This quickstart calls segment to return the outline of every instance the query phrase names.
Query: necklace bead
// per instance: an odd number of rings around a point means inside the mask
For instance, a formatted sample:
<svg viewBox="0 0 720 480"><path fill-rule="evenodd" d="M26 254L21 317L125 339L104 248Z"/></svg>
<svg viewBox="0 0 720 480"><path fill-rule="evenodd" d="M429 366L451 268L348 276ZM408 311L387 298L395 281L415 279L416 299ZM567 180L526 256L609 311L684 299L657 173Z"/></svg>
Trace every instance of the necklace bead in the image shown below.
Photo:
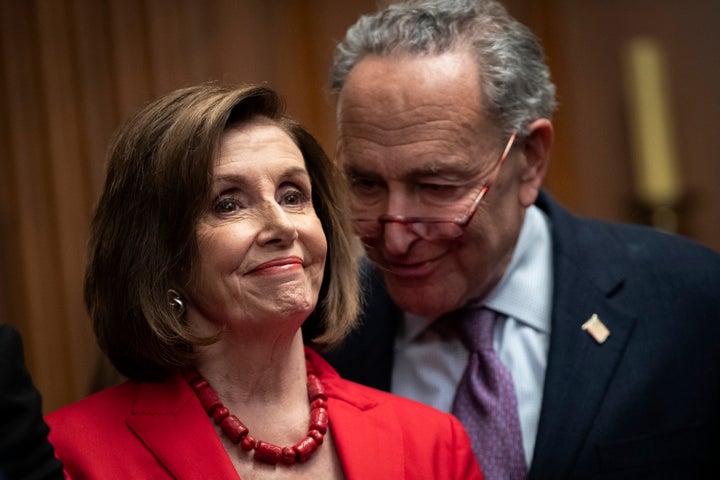
<svg viewBox="0 0 720 480"><path fill-rule="evenodd" d="M236 416L230 413L229 409L223 405L214 389L210 386L209 382L194 369L187 369L182 374L195 393L204 409L223 433L231 442L247 452L254 450L253 458L261 462L275 465L281 463L287 465L305 462L316 452L323 441L328 428L329 420L327 397L324 392L324 388L319 378L310 372L307 376L307 384L308 396L311 410L308 431L307 435L293 446L281 447L271 443L256 439L250 435L248 427Z"/></svg>

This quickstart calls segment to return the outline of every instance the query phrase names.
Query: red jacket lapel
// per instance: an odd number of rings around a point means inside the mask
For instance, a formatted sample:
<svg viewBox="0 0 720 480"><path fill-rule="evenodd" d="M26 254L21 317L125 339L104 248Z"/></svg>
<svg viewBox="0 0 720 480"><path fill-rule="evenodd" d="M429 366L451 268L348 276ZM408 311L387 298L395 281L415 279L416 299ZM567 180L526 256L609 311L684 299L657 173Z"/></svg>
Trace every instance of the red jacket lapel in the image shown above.
<svg viewBox="0 0 720 480"><path fill-rule="evenodd" d="M350 479L381 478L401 479L406 477L403 470L403 459L406 454L400 426L397 421L395 413L391 411L383 412L388 406L379 404L376 400L369 397L356 385L342 380L330 365L315 352L306 349L306 354L317 374L320 375L328 397L331 422L331 431L346 477Z"/></svg>
<svg viewBox="0 0 720 480"><path fill-rule="evenodd" d="M179 479L239 478L232 465L208 418L192 390L178 374L170 380L161 384L145 383L140 385L136 401L126 420L127 424L174 476Z"/></svg>

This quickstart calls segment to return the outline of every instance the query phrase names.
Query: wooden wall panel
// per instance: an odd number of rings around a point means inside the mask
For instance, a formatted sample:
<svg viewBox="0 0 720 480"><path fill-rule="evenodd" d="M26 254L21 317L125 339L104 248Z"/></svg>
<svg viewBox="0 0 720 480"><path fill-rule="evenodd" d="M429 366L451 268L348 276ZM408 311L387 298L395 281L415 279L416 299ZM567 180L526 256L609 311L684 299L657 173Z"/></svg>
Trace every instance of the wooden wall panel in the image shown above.
<svg viewBox="0 0 720 480"><path fill-rule="evenodd" d="M720 3L708 0L697 0L681 3L671 0L609 0L605 2L579 2L575 0L544 0L548 10L545 32L555 80L559 88L560 108L559 116L566 121L558 125L558 142L566 161L559 166L553 159L549 174L550 185L554 179L565 178L575 185L572 199L561 198L578 213L610 220L643 222L647 219L635 196L632 144L628 122L627 102L623 88L622 53L627 41L638 36L649 36L661 45L666 56L670 86L670 106L674 116L680 177L686 193L685 202L680 209L680 231L720 252L720 160L717 153L720 146L720 136L716 135L714 118L720 116L720 97L716 89L720 79L720 37L715 29L720 20ZM574 170L567 172L565 166L571 162Z"/></svg>
<svg viewBox="0 0 720 480"><path fill-rule="evenodd" d="M16 249L7 256L18 255L18 261L10 264L19 270L3 272L3 283L13 284L12 290L18 295L9 300L19 304L14 313L20 316L6 320L20 328L25 338L27 361L35 376L35 380L46 398L46 405L55 406L74 398L73 362L69 348L70 340L65 327L67 312L65 274L61 267L66 264L67 244L59 236L59 226L52 146L52 138L47 134L54 122L50 117L63 112L48 112L47 98L51 93L45 91L45 79L54 72L48 72L41 37L43 10L32 5L19 3L3 4L2 15L3 37L3 73L7 88L3 95L4 118L8 118L8 150L9 156L3 162L3 173L12 178L9 225L5 230L12 238L11 244Z"/></svg>
<svg viewBox="0 0 720 480"><path fill-rule="evenodd" d="M89 207L86 218L86 225L90 222L92 208L100 194L105 175L104 156L111 133L117 126L120 119L119 102L117 95L117 75L111 48L111 13L106 2L99 1L73 0L71 20L76 68L76 88L75 93L81 119L81 150L87 175Z"/></svg>
<svg viewBox="0 0 720 480"><path fill-rule="evenodd" d="M85 347L92 344L92 333L86 320L82 297L82 286L84 247L87 236L90 207L89 186L84 152L81 139L83 135L82 112L78 100L78 79L76 49L73 41L71 4L58 2L38 2L36 19L38 28L40 69L40 87L42 93L47 149L44 155L46 174L50 183L51 203L50 227L54 245L50 250L58 264L58 275L54 280L54 289L61 298L53 310L57 322L61 323L62 335L55 337L65 340L73 353L64 373L69 376L66 380L74 395L81 395L85 388L85 367L94 360L94 349ZM62 347L61 342L53 342L53 349ZM66 352L58 353L58 358L64 358Z"/></svg>
<svg viewBox="0 0 720 480"><path fill-rule="evenodd" d="M113 85L119 116L122 120L153 96L152 60L149 50L149 43L147 27L148 20L143 12L144 0L108 0L109 34L109 49L106 53L111 61L111 69L112 77L107 79Z"/></svg>

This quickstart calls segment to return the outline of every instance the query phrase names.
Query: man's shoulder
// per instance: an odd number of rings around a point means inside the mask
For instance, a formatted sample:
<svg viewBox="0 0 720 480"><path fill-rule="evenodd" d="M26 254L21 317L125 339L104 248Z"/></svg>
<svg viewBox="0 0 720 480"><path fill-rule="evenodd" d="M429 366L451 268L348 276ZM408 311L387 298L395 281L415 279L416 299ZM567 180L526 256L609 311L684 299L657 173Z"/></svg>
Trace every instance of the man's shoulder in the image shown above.
<svg viewBox="0 0 720 480"><path fill-rule="evenodd" d="M621 263L627 266L647 268L653 271L668 271L672 272L691 271L697 274L704 272L711 276L720 277L720 254L690 238L661 231L649 226L600 220L573 215L557 203L548 194L543 194L538 200L538 205L548 216L551 226L554 254L570 257L582 263L596 259L605 264Z"/></svg>

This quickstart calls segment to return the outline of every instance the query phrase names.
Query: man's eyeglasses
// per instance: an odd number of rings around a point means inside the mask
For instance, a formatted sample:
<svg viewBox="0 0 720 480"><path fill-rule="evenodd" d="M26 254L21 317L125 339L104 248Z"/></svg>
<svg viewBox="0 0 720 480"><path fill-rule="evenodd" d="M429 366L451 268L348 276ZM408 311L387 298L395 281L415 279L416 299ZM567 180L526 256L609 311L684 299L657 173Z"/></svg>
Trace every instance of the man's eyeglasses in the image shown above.
<svg viewBox="0 0 720 480"><path fill-rule="evenodd" d="M450 240L460 237L474 215L482 199L490 188L509 153L517 136L517 132L513 132L508 141L502 154L493 168L493 174L490 180L482 186L467 210L462 215L453 217L432 216L425 217L417 216L390 215L384 214L374 218L366 218L353 214L354 229L362 241L374 240L381 237L386 223L400 223L425 240L431 241Z"/></svg>

